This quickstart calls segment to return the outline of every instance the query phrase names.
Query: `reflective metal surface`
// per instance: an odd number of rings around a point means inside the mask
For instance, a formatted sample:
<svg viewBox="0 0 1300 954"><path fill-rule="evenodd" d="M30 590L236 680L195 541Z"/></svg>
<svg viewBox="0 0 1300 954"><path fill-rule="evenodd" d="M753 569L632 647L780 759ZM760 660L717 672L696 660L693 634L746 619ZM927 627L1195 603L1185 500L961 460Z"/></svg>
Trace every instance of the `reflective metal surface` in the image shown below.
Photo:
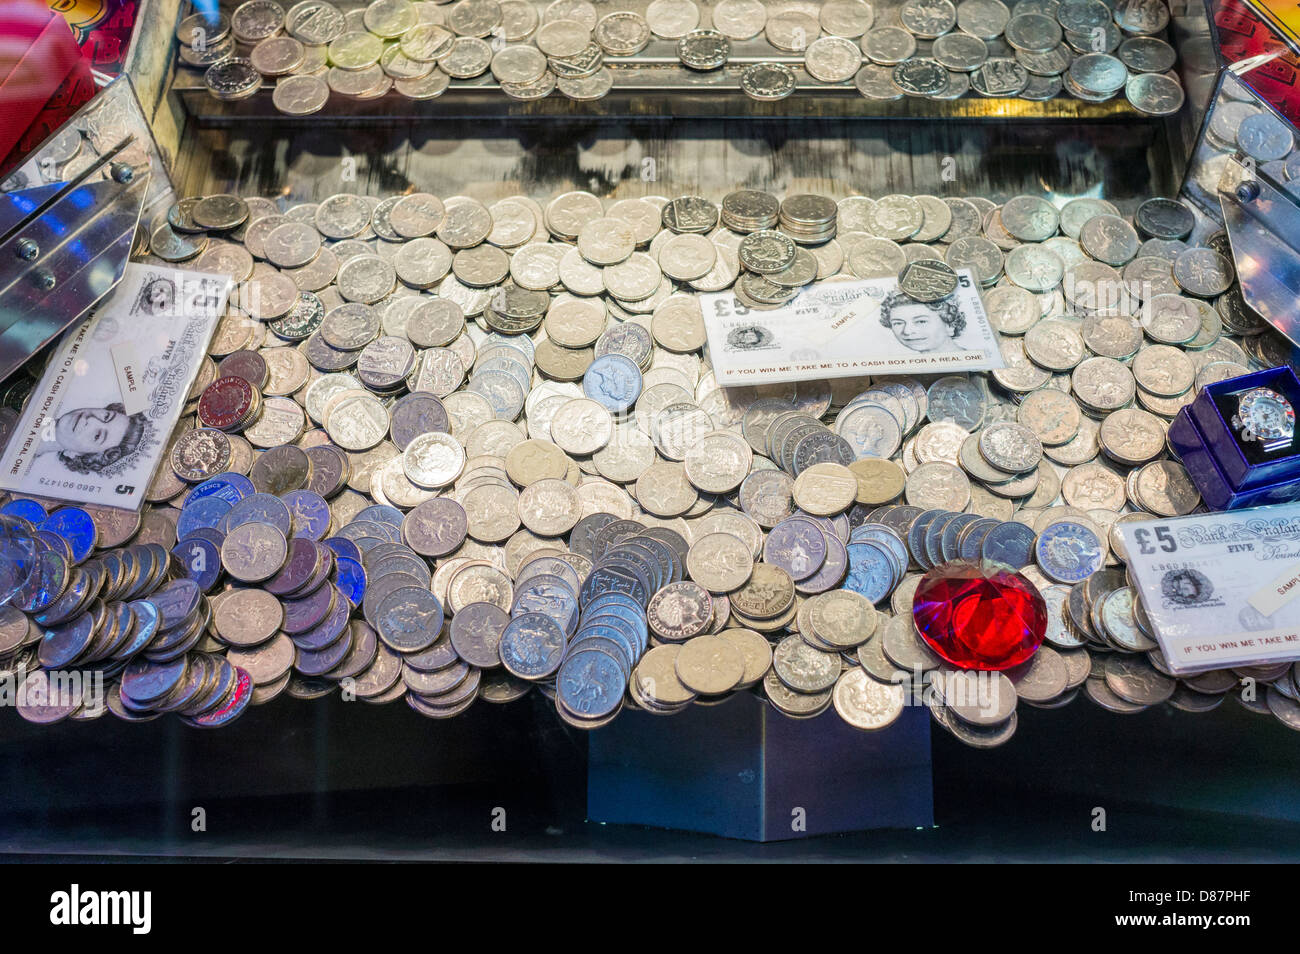
<svg viewBox="0 0 1300 954"><path fill-rule="evenodd" d="M1224 224L1230 240L1244 300L1250 306L1294 343L1300 343L1300 317L1295 308L1300 295L1300 205L1294 197L1262 170L1254 173L1237 158L1225 165L1220 187L1220 200Z"/></svg>
<svg viewBox="0 0 1300 954"><path fill-rule="evenodd" d="M1197 213L1196 240L1203 241L1221 226L1226 231L1245 303L1293 342L1300 341L1300 318L1296 317L1295 303L1300 294L1300 189L1294 176L1300 169L1300 133L1249 84L1252 72L1269 69L1266 60L1225 64L1218 74L1191 151L1181 191Z"/></svg>
<svg viewBox="0 0 1300 954"><path fill-rule="evenodd" d="M0 192L32 188L43 184L68 182L76 178L107 152L116 148L129 136L134 141L117 158L140 171L149 172L150 183L146 194L144 216L147 220L154 211L167 208L175 199L169 169L170 159L157 143L148 114L142 106L132 78L124 73L101 90L0 182ZM147 99L155 92L151 89L145 89Z"/></svg>
<svg viewBox="0 0 1300 954"><path fill-rule="evenodd" d="M0 381L9 376L28 357L81 316L119 281L135 239L136 225L175 200L166 163L129 77L124 74L102 89L0 184L0 353Z"/></svg>
<svg viewBox="0 0 1300 954"><path fill-rule="evenodd" d="M130 138L71 182L0 194L0 260L6 263L0 294L0 381L6 378L41 347L74 322L120 280L132 247L150 176L148 170L136 175L128 166L118 165L115 172L126 179L97 178L102 170L113 168L112 158L130 143Z"/></svg>

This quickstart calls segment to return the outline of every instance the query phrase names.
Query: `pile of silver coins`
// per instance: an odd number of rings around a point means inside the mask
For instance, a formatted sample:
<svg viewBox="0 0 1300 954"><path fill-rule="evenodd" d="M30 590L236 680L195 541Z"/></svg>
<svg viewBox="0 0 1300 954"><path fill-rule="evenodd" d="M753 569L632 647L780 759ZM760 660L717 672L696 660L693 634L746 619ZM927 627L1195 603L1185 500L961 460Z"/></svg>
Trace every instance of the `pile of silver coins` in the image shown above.
<svg viewBox="0 0 1300 954"><path fill-rule="evenodd" d="M11 669L43 673L48 663L99 667L123 719L176 710L200 724L241 692L255 706L279 695L398 701L432 718L541 691L572 726L602 726L626 707L661 714L751 691L791 717L832 709L857 728L881 729L901 716L921 675L940 689L933 720L970 745L999 745L1015 732L1017 704L1060 707L1081 694L1115 713L1164 703L1198 712L1232 699L1300 729L1300 688L1294 666L1170 676L1121 568L1120 522L1194 512L1200 496L1164 440L1168 423L1203 384L1290 360L1290 345L1244 304L1221 233L1189 245L1197 220L1179 201L1154 197L1124 210L1097 198L882 196L776 196L748 189L729 194L606 198L574 191L545 199L336 195L311 204L221 194L183 199L139 233L143 260L231 275L236 285L141 515L10 497L0 510L29 521L51 554L39 595L5 611L3 658ZM755 309L786 300L809 282L898 275L913 267L972 269L1008 367L987 374L850 378L723 389L710 367L698 292L728 290ZM1048 639L1027 664L1002 674L995 712L962 706L952 671L917 634L909 604L925 569L954 557L980 557L1020 568L1049 606ZM120 610L150 596L160 550L169 551L163 593L195 597L175 623L163 605L164 645L123 657L149 612ZM42 612L74 589L85 613L64 622L91 651L41 657ZM31 719L94 718L89 708L36 708ZM7 386L0 424L12 427L23 384ZM1244 677L1268 685L1258 696L1235 691ZM148 551L152 582L135 590Z"/></svg>
<svg viewBox="0 0 1300 954"><path fill-rule="evenodd" d="M394 93L411 100L435 99L455 80L474 84L488 75L505 95L518 100L539 100L557 91L573 101L605 97L638 62L637 54L671 55L691 73L737 68L741 91L760 102L785 99L802 84L808 89L847 88L875 101L916 97L949 100L971 95L1044 101L1063 94L1097 104L1122 95L1138 112L1171 116L1185 100L1172 47L1162 39L1170 20L1165 0L1022 0L1009 6L998 0L909 0L891 7L858 0L765 5L761 0L654 0L598 7L587 0L454 0L373 0L367 7L302 0L286 10L274 0L248 0L214 20L195 12L178 23L180 65L202 70L212 96L231 101L255 95L269 79L275 82L272 103L287 115L309 115L324 108L332 96L368 101Z"/></svg>

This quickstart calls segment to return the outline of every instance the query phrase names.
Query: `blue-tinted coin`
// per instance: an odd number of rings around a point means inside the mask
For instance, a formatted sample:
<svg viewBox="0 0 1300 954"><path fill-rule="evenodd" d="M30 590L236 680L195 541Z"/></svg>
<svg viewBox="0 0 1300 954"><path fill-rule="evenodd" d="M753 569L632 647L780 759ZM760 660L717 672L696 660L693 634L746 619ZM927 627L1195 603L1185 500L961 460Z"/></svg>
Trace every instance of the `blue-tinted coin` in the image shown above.
<svg viewBox="0 0 1300 954"><path fill-rule="evenodd" d="M928 560L925 549L925 539L929 524L942 515L950 512L943 510L928 510L919 514L913 519L908 527L906 541L913 559L925 569L929 569L933 566Z"/></svg>
<svg viewBox="0 0 1300 954"><path fill-rule="evenodd" d="M227 534L239 526L249 523L264 523L273 526L287 537L291 535L292 521L289 509L277 496L263 493L255 493L242 499L232 507L218 528Z"/></svg>
<svg viewBox="0 0 1300 954"><path fill-rule="evenodd" d="M37 542L46 548L54 550L59 553L70 563L74 563L73 549L70 542L53 531L47 530L37 530L34 535Z"/></svg>
<svg viewBox="0 0 1300 954"><path fill-rule="evenodd" d="M932 567L945 562L942 546L942 540L948 524L962 515L955 512L949 512L936 517L926 528L923 544L927 561Z"/></svg>
<svg viewBox="0 0 1300 954"><path fill-rule="evenodd" d="M402 511L390 505L376 504L367 507L356 514L352 522L361 521L370 521L389 524L394 529L400 530L404 517Z"/></svg>
<svg viewBox="0 0 1300 954"><path fill-rule="evenodd" d="M362 552L351 539L335 535L321 541L339 557L345 557L361 563Z"/></svg>
<svg viewBox="0 0 1300 954"><path fill-rule="evenodd" d="M46 519L47 513L43 506L34 501L26 499L16 499L10 501L0 508L0 513L8 515L22 517L37 526Z"/></svg>
<svg viewBox="0 0 1300 954"><path fill-rule="evenodd" d="M152 603L146 600L137 600L129 603L134 615L134 627L130 640L113 655L115 659L126 660L142 650L153 640L159 630L160 613Z"/></svg>
<svg viewBox="0 0 1300 954"><path fill-rule="evenodd" d="M521 568L516 578L516 586L520 585L533 576L540 575L556 575L561 577L575 594L580 588L582 582L577 572L570 563L558 557L546 556L530 560L525 566Z"/></svg>
<svg viewBox="0 0 1300 954"><path fill-rule="evenodd" d="M39 529L52 531L67 540L73 550L73 562L78 564L86 560L93 552L97 539L97 530L93 520L85 510L74 507L63 507L54 511L40 524Z"/></svg>
<svg viewBox="0 0 1300 954"><path fill-rule="evenodd" d="M69 565L66 559L54 550L47 549L36 554L26 579L12 597L13 605L25 612L33 613L45 610L62 594L68 583Z"/></svg>
<svg viewBox="0 0 1300 954"><path fill-rule="evenodd" d="M615 414L626 412L636 401L642 391L642 376L639 366L629 358L620 354L608 354L598 358L589 365L583 377L583 392L589 398L598 402Z"/></svg>
<svg viewBox="0 0 1300 954"><path fill-rule="evenodd" d="M662 583L661 570L655 556L644 550L622 549L617 548L601 561L601 566L608 569L629 572L641 582L646 592L646 604Z"/></svg>
<svg viewBox="0 0 1300 954"><path fill-rule="evenodd" d="M626 676L618 660L608 653L594 649L588 649L568 655L556 676L556 698L571 712L581 717L595 719L614 713L621 704L626 688Z"/></svg>
<svg viewBox="0 0 1300 954"><path fill-rule="evenodd" d="M567 632L571 630L578 613L578 601L568 582L560 576L551 574L537 574L516 586L510 613L514 616L532 613L542 613L552 617Z"/></svg>
<svg viewBox="0 0 1300 954"><path fill-rule="evenodd" d="M583 618L608 610L613 607L623 607L640 616L644 621L645 615L645 609L637 603L635 599L625 593L617 592L607 592L592 599L583 606L582 613Z"/></svg>
<svg viewBox="0 0 1300 954"><path fill-rule="evenodd" d="M220 549L209 540L199 537L191 537L177 544L171 551L176 558L184 575L195 582L204 593L209 592L216 583L222 572Z"/></svg>
<svg viewBox="0 0 1300 954"><path fill-rule="evenodd" d="M641 552L647 552L656 559L659 570L659 588L669 582L676 582L683 578L684 565L679 559L673 547L668 543L651 536L642 534L628 540L626 544L639 548Z"/></svg>
<svg viewBox="0 0 1300 954"><path fill-rule="evenodd" d="M328 504L322 496L310 490L294 490L283 495L281 499L289 507L292 523L292 536L318 540L322 539L329 531L331 519L331 512Z"/></svg>
<svg viewBox="0 0 1300 954"><path fill-rule="evenodd" d="M56 625L67 621L80 612L91 591L98 592L104 578L91 571L92 564L78 572L72 572L67 586L61 596L43 611L35 613L32 617L33 621L42 626Z"/></svg>
<svg viewBox="0 0 1300 954"><path fill-rule="evenodd" d="M362 564L357 560L350 557L340 555L335 558L334 580L335 585L354 607L361 605L365 593L367 574Z"/></svg>
<svg viewBox="0 0 1300 954"><path fill-rule="evenodd" d="M651 594L647 583L634 568L603 564L594 568L585 581L579 598L584 604L605 593L621 593L631 597L643 608L648 602Z"/></svg>
<svg viewBox="0 0 1300 954"><path fill-rule="evenodd" d="M796 584L796 589L803 594L813 594L825 592L837 586L843 578L848 567L847 549L844 543L834 534L824 534L827 545L827 554L821 568L811 576ZM895 575L900 578L902 574L900 569ZM893 564L895 570L898 564Z"/></svg>
<svg viewBox="0 0 1300 954"><path fill-rule="evenodd" d="M211 496L217 496L233 505L242 499L255 493L255 489L250 479L244 475L236 472L226 472L214 476L192 488L187 495L185 501L186 506L200 499Z"/></svg>
<svg viewBox="0 0 1300 954"><path fill-rule="evenodd" d="M638 606L630 606L606 601L602 602L594 603L584 613L578 625L599 621L603 617L612 616L631 626L639 636L642 652L648 643L648 622L644 611Z"/></svg>
<svg viewBox="0 0 1300 954"><path fill-rule="evenodd" d="M960 558L958 539L962 530L966 527L985 519L978 514L964 513L956 516L945 525L941 545L944 562Z"/></svg>
<svg viewBox="0 0 1300 954"><path fill-rule="evenodd" d="M156 581L157 566L152 553L147 547L135 545L121 551L123 564L127 572L127 578L135 581L119 597L124 600L136 599L151 591Z"/></svg>
<svg viewBox="0 0 1300 954"><path fill-rule="evenodd" d="M982 518L976 523L971 525L969 532L959 543L958 547L959 551L958 555L960 559L969 560L977 560L981 557L983 540L992 529L1000 525L1000 521L993 518Z"/></svg>
<svg viewBox="0 0 1300 954"><path fill-rule="evenodd" d="M95 618L93 613L84 612L65 623L46 628L41 639L37 645L37 659L41 666L47 669L61 668L71 663L86 652L96 632Z"/></svg>
<svg viewBox="0 0 1300 954"><path fill-rule="evenodd" d="M1057 582L1071 584L1081 582L1101 568L1104 556L1101 542L1093 531L1082 524L1067 520L1051 524L1038 536L1034 551L1036 561L1044 574Z"/></svg>
<svg viewBox="0 0 1300 954"><path fill-rule="evenodd" d="M684 567L689 551L689 544L679 533L667 527L653 526L645 529L639 536L656 540L667 545L673 552L676 562L680 567ZM675 581L681 580L680 574Z"/></svg>
<svg viewBox="0 0 1300 954"><path fill-rule="evenodd" d="M105 573L105 582L103 588L103 595L110 600L116 599L118 594L123 587L127 571L122 558L123 550L108 550L98 555L97 562L103 569Z"/></svg>
<svg viewBox="0 0 1300 954"><path fill-rule="evenodd" d="M512 619L503 632L499 645L499 650L503 665L508 672L520 678L531 680L543 679L555 673L563 660L566 644L566 636L554 619L544 614L525 614Z"/></svg>
<svg viewBox="0 0 1300 954"><path fill-rule="evenodd" d="M826 558L827 548L825 536L820 526L812 520L802 517L790 517L780 522L770 530L763 549L763 561L776 565L786 571L796 582L810 577L820 569Z"/></svg>
<svg viewBox="0 0 1300 954"><path fill-rule="evenodd" d="M609 653L617 658L624 673L625 678L630 675L637 658L633 635L615 626L595 625L578 631L566 650L566 656L594 648L599 648Z"/></svg>
<svg viewBox="0 0 1300 954"><path fill-rule="evenodd" d="M991 529L981 543L981 555L983 559L1020 569L1032 562L1036 534L1032 528L1017 522L1008 522Z"/></svg>
<svg viewBox="0 0 1300 954"><path fill-rule="evenodd" d="M635 567L640 575L646 580L649 591L652 595L669 580L669 568L660 562L658 554L631 541L625 541L609 553L602 563L606 565L619 565Z"/></svg>
<svg viewBox="0 0 1300 954"><path fill-rule="evenodd" d="M848 544L849 569L842 588L861 594L876 604L888 597L896 582L890 555L884 546L873 541Z"/></svg>
<svg viewBox="0 0 1300 954"><path fill-rule="evenodd" d="M216 544L219 551L222 544L226 542L226 535L212 526L201 526L185 538L190 539L196 537L202 538Z"/></svg>
<svg viewBox="0 0 1300 954"><path fill-rule="evenodd" d="M177 536L179 540L187 539L200 529L217 529L233 508L233 504L218 496L209 496L187 504L181 511L177 520Z"/></svg>
<svg viewBox="0 0 1300 954"><path fill-rule="evenodd" d="M163 629L170 629L188 621L200 606L201 592L196 582L188 579L178 579L170 582L152 594L149 599L157 608L161 616L160 624Z"/></svg>
<svg viewBox="0 0 1300 954"><path fill-rule="evenodd" d="M873 541L883 545L894 555L896 562L896 566L900 568L900 572L906 570L910 559L910 554L905 543L902 538L897 532L883 524L875 523L864 523L853 530L849 542Z"/></svg>
<svg viewBox="0 0 1300 954"><path fill-rule="evenodd" d="M636 520L615 518L614 520L601 526L595 533L591 548L591 552L587 554L590 559L602 558L610 553L616 545L624 540L641 534L645 528Z"/></svg>
<svg viewBox="0 0 1300 954"><path fill-rule="evenodd" d="M582 634L590 632L608 635L607 629L613 629L620 632L633 663L638 659L645 648L645 642L640 635L640 629L636 624L628 622L622 615L611 613L600 613L583 621L574 636L575 640L581 638Z"/></svg>
<svg viewBox="0 0 1300 954"><path fill-rule="evenodd" d="M616 616L611 613L600 613L578 626L567 651L573 652L577 643L592 636L596 636L608 639L617 639L623 649L620 653L620 658L631 659L634 666L645 650L645 643L636 629L620 616ZM632 675L632 669L628 668L628 676Z"/></svg>

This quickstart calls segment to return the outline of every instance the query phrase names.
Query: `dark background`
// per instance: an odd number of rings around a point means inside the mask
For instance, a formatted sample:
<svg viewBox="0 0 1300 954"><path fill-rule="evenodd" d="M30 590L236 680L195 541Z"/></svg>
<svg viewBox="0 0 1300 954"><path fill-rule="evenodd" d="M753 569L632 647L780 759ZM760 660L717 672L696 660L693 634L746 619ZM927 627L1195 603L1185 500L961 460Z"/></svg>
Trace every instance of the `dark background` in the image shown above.
<svg viewBox="0 0 1300 954"><path fill-rule="evenodd" d="M94 722L30 726L11 711L0 712L0 847L13 858L105 860L124 857L422 860L908 860L1295 861L1300 851L1300 738L1268 716L1247 712L1231 697L1211 713L1189 714L1163 707L1132 715L1114 715L1079 699L1061 711L1020 707L1018 732L1003 748L970 750L936 728L932 743L936 827L932 829L857 833L762 845L696 834L586 823L586 734L561 724L549 702L536 693L503 707L480 702L446 723L424 719L401 703L379 706L330 698L308 702L282 697L218 731L191 730L169 716L144 724L122 723L109 714ZM190 831L193 807L206 809L207 832ZM506 808L507 832L491 831L492 809ZM1107 832L1091 831L1093 808L1106 808ZM671 737L673 718L655 721Z"/></svg>

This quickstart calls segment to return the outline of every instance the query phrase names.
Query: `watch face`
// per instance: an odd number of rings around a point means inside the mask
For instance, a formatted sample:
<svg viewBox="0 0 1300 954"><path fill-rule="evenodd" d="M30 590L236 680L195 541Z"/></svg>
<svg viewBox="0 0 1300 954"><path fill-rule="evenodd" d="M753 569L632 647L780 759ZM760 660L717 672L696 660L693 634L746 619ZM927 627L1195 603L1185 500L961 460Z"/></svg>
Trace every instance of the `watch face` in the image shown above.
<svg viewBox="0 0 1300 954"><path fill-rule="evenodd" d="M1256 388L1245 392L1239 397L1238 416L1245 431L1250 435L1247 439L1258 439L1267 441L1290 440L1294 433L1295 413L1290 403L1281 395L1267 388Z"/></svg>

